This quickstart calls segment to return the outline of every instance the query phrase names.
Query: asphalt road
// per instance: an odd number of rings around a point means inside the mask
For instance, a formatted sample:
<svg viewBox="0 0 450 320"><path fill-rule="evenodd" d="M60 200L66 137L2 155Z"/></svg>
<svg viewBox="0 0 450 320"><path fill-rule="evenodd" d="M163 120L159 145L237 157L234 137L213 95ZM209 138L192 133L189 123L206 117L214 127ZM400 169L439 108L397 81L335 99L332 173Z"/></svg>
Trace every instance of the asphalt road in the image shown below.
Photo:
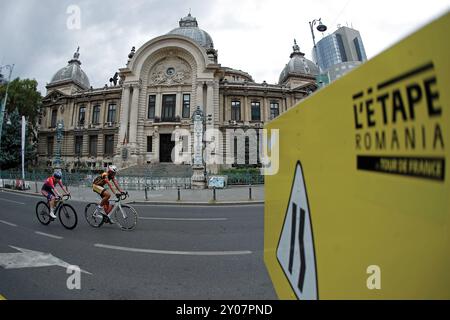
<svg viewBox="0 0 450 320"><path fill-rule="evenodd" d="M135 205L139 215L137 228L131 232L126 232L113 225L105 225L98 229L90 227L84 219L84 202L70 201L78 212L78 227L72 231L64 229L57 219L48 226L40 225L35 214L35 205L42 198L0 191L0 295L8 299L178 299L182 300L201 299L222 299L226 300L245 299L277 299L276 295L263 261L263 205L198 207L188 206L157 206ZM48 253L67 264L74 265L89 273L81 273L80 280L81 289L69 289L66 284L73 273L67 273L67 268L60 265L38 266L39 262L27 249L43 253L33 253L48 262ZM13 256L13 264L6 269L6 261Z"/></svg>

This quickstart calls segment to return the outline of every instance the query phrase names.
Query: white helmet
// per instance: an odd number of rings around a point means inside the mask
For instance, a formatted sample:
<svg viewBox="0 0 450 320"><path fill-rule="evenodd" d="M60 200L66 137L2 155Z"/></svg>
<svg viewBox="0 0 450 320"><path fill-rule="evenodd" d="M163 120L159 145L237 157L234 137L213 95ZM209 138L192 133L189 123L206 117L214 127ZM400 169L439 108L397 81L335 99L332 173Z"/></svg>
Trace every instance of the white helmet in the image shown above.
<svg viewBox="0 0 450 320"><path fill-rule="evenodd" d="M118 171L117 167L114 165L109 165L108 168L108 173L117 173Z"/></svg>

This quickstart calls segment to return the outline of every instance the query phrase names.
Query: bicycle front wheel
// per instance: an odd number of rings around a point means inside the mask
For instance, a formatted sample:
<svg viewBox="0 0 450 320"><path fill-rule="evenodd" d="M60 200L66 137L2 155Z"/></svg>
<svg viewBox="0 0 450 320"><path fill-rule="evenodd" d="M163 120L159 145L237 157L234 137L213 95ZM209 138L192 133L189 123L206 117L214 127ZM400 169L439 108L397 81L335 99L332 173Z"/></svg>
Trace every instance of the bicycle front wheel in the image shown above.
<svg viewBox="0 0 450 320"><path fill-rule="evenodd" d="M121 208L119 208L114 212L115 221L122 230L130 231L134 229L136 227L138 215L135 209L127 205L121 205Z"/></svg>
<svg viewBox="0 0 450 320"><path fill-rule="evenodd" d="M96 203L89 203L85 208L85 216L86 220L90 226L97 228L98 228L104 223L104 219L103 215L99 211Z"/></svg>
<svg viewBox="0 0 450 320"><path fill-rule="evenodd" d="M71 230L75 228L77 224L77 215L75 210L71 205L67 204L62 204L59 210L59 219L62 225L67 229Z"/></svg>
<svg viewBox="0 0 450 320"><path fill-rule="evenodd" d="M39 221L41 223L44 225L48 225L51 221L50 214L50 210L46 202L41 201L37 203L36 208L36 214Z"/></svg>

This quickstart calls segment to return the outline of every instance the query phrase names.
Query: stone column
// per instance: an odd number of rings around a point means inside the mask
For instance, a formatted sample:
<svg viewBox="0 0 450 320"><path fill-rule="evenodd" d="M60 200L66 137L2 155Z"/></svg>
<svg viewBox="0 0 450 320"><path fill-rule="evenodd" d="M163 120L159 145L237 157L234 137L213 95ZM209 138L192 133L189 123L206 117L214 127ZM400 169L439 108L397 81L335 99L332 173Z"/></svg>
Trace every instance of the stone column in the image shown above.
<svg viewBox="0 0 450 320"><path fill-rule="evenodd" d="M207 83L207 105L205 109L205 116L204 114L205 119L208 119L208 115L211 115L212 122L207 126L213 126L214 124L214 99L213 101L214 95L213 97L214 91L214 82L210 81L208 82Z"/></svg>
<svg viewBox="0 0 450 320"><path fill-rule="evenodd" d="M180 116L178 117L182 118L182 108L183 98L182 93L181 86L179 86L177 91L176 98L176 104L175 117Z"/></svg>
<svg viewBox="0 0 450 320"><path fill-rule="evenodd" d="M130 93L130 87L128 86L124 86L121 102L120 128L119 133L118 150L121 146L124 141L126 135L128 130L129 113ZM107 109L104 109L104 112L107 113Z"/></svg>
<svg viewBox="0 0 450 320"><path fill-rule="evenodd" d="M248 110L249 101L247 93L244 97L243 106L243 107L241 111L242 112L241 116L243 117L240 119L244 121L244 123L248 123L249 120L248 115L247 108Z"/></svg>
<svg viewBox="0 0 450 320"><path fill-rule="evenodd" d="M267 97L264 97L263 99L262 110L261 121L265 122L264 123L268 121L269 116L268 115L268 101Z"/></svg>
<svg viewBox="0 0 450 320"><path fill-rule="evenodd" d="M155 102L155 117L157 117L161 118L162 112L162 98L161 89L159 88L158 87Z"/></svg>
<svg viewBox="0 0 450 320"><path fill-rule="evenodd" d="M197 106L201 106L202 108L206 107L203 105L203 82L199 82L197 83L196 98L196 104L197 105L193 106L194 111L195 110ZM205 110L204 108L203 110Z"/></svg>
<svg viewBox="0 0 450 320"><path fill-rule="evenodd" d="M137 141L137 128L138 116L139 104L138 106L140 90L139 86L133 86L133 90L132 95L130 110L130 134L129 141L133 149L135 149Z"/></svg>
<svg viewBox="0 0 450 320"><path fill-rule="evenodd" d="M160 148L159 131L159 127L157 126L154 127L153 140L153 148L154 158L153 158L155 163L159 163L160 161L160 153L159 155Z"/></svg>

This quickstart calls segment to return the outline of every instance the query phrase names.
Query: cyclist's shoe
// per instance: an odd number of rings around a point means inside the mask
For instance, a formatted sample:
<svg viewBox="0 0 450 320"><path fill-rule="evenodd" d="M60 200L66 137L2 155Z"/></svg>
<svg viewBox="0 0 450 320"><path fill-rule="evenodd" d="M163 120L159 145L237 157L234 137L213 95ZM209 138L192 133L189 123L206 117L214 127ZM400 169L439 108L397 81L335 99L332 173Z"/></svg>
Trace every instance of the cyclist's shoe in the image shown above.
<svg viewBox="0 0 450 320"><path fill-rule="evenodd" d="M115 224L115 221L112 219L107 215L103 216L105 217L105 222L111 224Z"/></svg>
<svg viewBox="0 0 450 320"><path fill-rule="evenodd" d="M52 219L56 219L57 217L53 211L50 211L50 216Z"/></svg>

